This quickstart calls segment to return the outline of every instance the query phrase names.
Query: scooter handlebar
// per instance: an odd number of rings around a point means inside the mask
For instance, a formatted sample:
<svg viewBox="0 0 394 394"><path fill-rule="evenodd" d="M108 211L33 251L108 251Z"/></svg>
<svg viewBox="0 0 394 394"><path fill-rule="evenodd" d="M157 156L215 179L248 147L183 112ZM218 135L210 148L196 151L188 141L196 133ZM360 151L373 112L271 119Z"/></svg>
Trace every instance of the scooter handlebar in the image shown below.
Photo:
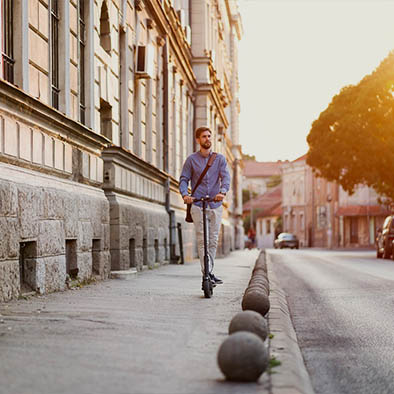
<svg viewBox="0 0 394 394"><path fill-rule="evenodd" d="M195 198L193 201L194 202L215 202L216 200L211 198L208 196L204 197L202 197L198 199Z"/></svg>

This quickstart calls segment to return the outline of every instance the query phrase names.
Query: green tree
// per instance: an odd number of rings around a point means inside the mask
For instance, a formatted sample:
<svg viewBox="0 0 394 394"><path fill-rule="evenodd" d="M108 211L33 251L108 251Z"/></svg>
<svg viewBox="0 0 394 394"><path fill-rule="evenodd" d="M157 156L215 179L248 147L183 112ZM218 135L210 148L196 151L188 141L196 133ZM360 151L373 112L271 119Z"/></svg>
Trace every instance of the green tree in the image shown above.
<svg viewBox="0 0 394 394"><path fill-rule="evenodd" d="M267 187L270 188L271 188L275 187L281 183L282 179L281 180L281 175L273 175L268 179L267 183Z"/></svg>
<svg viewBox="0 0 394 394"><path fill-rule="evenodd" d="M243 204L244 204L250 200L250 198L254 198L259 194L257 193L252 191L251 193L248 189L242 189L242 200Z"/></svg>
<svg viewBox="0 0 394 394"><path fill-rule="evenodd" d="M255 155L251 155L244 153L242 155L242 159L245 160L252 161L256 161L256 159Z"/></svg>
<svg viewBox="0 0 394 394"><path fill-rule="evenodd" d="M394 52L391 52L371 74L366 76L356 85L350 85L343 88L338 95L334 96L326 110L321 113L318 119L314 121L307 139L309 146L307 162L315 171L319 175L331 181L337 181L348 193L353 193L357 184L365 184L372 187L380 194L394 201Z"/></svg>

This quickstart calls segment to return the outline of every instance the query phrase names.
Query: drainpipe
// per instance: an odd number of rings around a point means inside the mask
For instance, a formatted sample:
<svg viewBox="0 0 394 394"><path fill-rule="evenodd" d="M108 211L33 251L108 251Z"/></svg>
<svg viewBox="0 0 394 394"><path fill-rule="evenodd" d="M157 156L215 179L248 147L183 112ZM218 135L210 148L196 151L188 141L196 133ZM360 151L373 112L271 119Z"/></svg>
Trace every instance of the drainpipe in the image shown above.
<svg viewBox="0 0 394 394"><path fill-rule="evenodd" d="M169 215L169 224L170 246L170 263L177 264L179 260L180 256L176 255L176 234L177 228L175 215L175 211L170 208L170 178L167 178L165 182L166 194L166 203L165 201L166 210Z"/></svg>
<svg viewBox="0 0 394 394"><path fill-rule="evenodd" d="M169 87L168 78L169 80L168 62L169 58L168 53L168 39L166 36L163 48L163 119L163 168L165 172L169 173L169 151L168 147L169 133L169 92L168 85ZM166 202L165 204L166 210L169 215L169 228L170 250L170 263L177 264L179 259L175 252L176 248L176 232L177 228L176 224L175 211L170 206L170 178L168 177L165 182L166 196Z"/></svg>
<svg viewBox="0 0 394 394"><path fill-rule="evenodd" d="M184 264L184 257L183 244L182 229L182 225L181 223L177 223L178 235L179 246L180 256L180 264Z"/></svg>
<svg viewBox="0 0 394 394"><path fill-rule="evenodd" d="M169 136L169 93L168 88L169 84L168 81L169 77L168 66L168 37L165 38L165 43L163 47L163 108L163 168L165 172L169 172L168 144Z"/></svg>
<svg viewBox="0 0 394 394"><path fill-rule="evenodd" d="M193 106L193 128L192 133L193 147L193 151L194 153L197 149L197 145L195 135L195 131L197 127L196 112L196 101L197 101L195 96L193 96L193 102L192 100Z"/></svg>

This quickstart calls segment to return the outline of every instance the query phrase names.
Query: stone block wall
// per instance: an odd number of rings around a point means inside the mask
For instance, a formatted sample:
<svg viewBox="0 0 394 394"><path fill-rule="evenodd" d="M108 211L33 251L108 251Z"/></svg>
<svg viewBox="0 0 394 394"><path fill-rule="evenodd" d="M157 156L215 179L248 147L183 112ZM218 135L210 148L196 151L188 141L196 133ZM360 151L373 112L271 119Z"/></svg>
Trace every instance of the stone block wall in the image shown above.
<svg viewBox="0 0 394 394"><path fill-rule="evenodd" d="M19 296L21 292L34 291L42 294L65 289L66 284L67 264L66 242L74 239L76 247L76 266L78 279L85 280L97 275L101 278L107 278L110 270L109 249L109 207L103 192L99 189L83 185L79 186L69 181L60 181L36 174L28 170L24 170L27 183L17 183L9 179L0 179L0 301L6 301ZM2 175L7 172L7 166L1 166ZM47 184L52 183L54 188Z"/></svg>
<svg viewBox="0 0 394 394"><path fill-rule="evenodd" d="M110 201L110 229L111 238L110 243L111 265L112 270L125 270L133 267L140 271L144 269L152 268L169 260L169 217L164 206L158 206L148 202L144 203L135 199L118 196L111 196Z"/></svg>

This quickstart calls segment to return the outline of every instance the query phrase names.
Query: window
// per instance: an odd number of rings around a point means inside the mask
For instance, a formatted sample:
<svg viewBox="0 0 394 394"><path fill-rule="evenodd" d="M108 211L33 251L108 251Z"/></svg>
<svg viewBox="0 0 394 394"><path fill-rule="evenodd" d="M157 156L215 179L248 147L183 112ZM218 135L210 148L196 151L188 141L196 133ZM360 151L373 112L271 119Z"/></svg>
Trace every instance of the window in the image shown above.
<svg viewBox="0 0 394 394"><path fill-rule="evenodd" d="M14 59L13 26L13 0L3 0L1 3L2 29L1 55L2 57L2 71L3 79L11 83L14 83L14 65L15 61Z"/></svg>
<svg viewBox="0 0 394 394"><path fill-rule="evenodd" d="M109 14L107 5L105 1L103 1L101 10L100 19L100 44L106 52L110 55L111 49L110 31Z"/></svg>
<svg viewBox="0 0 394 394"><path fill-rule="evenodd" d="M59 23L59 4L58 0L50 0L50 35L51 43L50 41L51 67L51 92L52 106L57 109L59 109L59 91L60 93L59 84Z"/></svg>
<svg viewBox="0 0 394 394"><path fill-rule="evenodd" d="M269 234L271 233L271 220L267 220L266 223L266 233Z"/></svg>
<svg viewBox="0 0 394 394"><path fill-rule="evenodd" d="M86 107L85 90L85 54L86 38L85 15L85 11L84 6L85 0L79 0L78 4L79 24L78 38L79 50L79 100L80 118L80 122L84 124L86 119L85 114Z"/></svg>

